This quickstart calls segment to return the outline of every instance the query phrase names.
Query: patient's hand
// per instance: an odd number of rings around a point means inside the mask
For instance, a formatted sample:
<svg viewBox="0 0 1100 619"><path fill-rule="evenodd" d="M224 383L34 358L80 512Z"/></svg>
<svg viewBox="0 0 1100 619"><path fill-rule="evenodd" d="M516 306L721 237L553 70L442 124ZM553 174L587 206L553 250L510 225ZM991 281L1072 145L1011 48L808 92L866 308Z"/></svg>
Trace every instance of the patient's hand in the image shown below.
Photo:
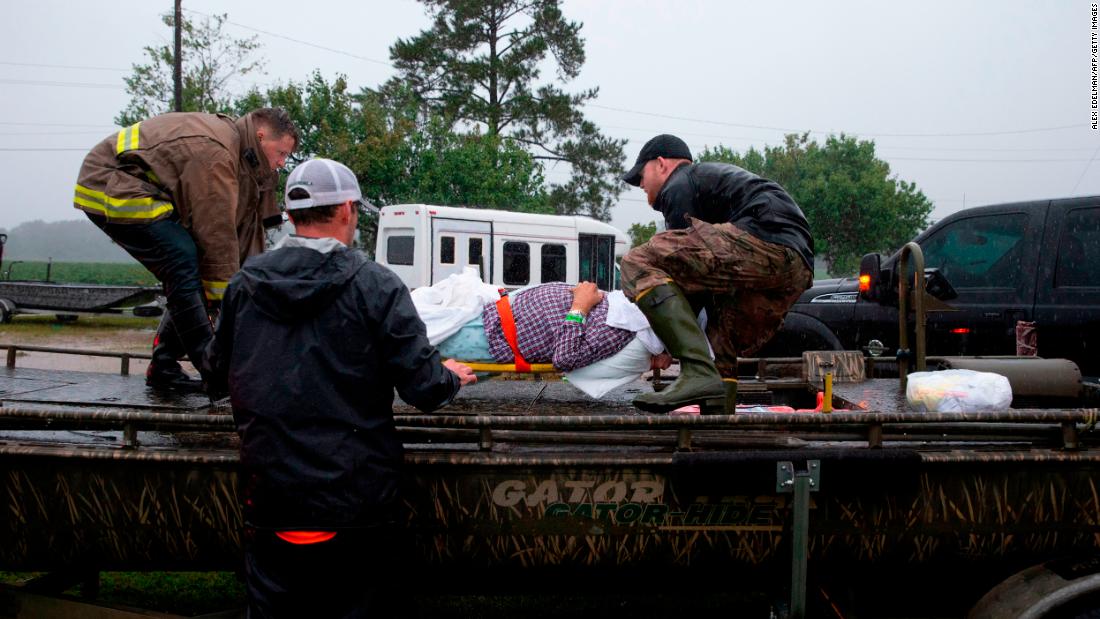
<svg viewBox="0 0 1100 619"><path fill-rule="evenodd" d="M572 289L573 295L573 301L570 309L579 311L587 315L603 298L605 293L599 290L593 282L582 282Z"/></svg>
<svg viewBox="0 0 1100 619"><path fill-rule="evenodd" d="M659 354L651 357L651 370L663 370L670 367L672 359L671 355L667 352L663 352Z"/></svg>
<svg viewBox="0 0 1100 619"><path fill-rule="evenodd" d="M460 380L460 386L464 386L477 382L477 378L472 369L468 366L452 359L447 359L442 364L458 376Z"/></svg>

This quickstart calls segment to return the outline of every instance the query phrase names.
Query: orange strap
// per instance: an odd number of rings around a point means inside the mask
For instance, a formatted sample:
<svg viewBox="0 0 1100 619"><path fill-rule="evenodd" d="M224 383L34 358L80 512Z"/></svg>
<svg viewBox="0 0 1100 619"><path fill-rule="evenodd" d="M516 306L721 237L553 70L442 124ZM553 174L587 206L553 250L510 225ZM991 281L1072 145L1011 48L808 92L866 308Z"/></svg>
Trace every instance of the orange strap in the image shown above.
<svg viewBox="0 0 1100 619"><path fill-rule="evenodd" d="M332 539L336 536L336 532L322 531L277 531L276 536L283 540L295 545L305 545L326 542Z"/></svg>
<svg viewBox="0 0 1100 619"><path fill-rule="evenodd" d="M503 334L514 354L514 364L517 372L531 372L531 365L523 358L519 350L516 327L508 296L502 296L497 302L497 307L500 317Z"/></svg>

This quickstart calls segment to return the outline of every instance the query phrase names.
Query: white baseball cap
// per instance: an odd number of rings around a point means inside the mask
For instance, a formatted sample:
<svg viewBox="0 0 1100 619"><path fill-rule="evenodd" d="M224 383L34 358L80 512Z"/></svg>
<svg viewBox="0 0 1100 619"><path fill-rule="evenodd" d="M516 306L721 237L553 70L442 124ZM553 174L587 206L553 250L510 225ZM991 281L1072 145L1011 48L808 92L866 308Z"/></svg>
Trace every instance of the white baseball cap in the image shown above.
<svg viewBox="0 0 1100 619"><path fill-rule="evenodd" d="M315 207L341 204L350 200L362 206L369 207L363 200L358 182L353 172L346 166L333 160L321 158L314 158L301 163L293 169L287 180L285 190L285 204L287 210L302 209ZM307 193L307 197L290 198L290 192L295 189L302 189Z"/></svg>

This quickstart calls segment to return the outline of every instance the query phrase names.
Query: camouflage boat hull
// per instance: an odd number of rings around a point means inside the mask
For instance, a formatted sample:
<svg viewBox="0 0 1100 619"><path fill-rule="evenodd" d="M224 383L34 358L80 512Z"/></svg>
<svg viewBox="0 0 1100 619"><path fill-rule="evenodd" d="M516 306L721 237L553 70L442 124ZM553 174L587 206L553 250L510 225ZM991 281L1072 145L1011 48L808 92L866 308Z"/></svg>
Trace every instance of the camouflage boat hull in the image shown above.
<svg viewBox="0 0 1100 619"><path fill-rule="evenodd" d="M917 452L884 454L834 448L792 451L653 455L613 462L611 456L572 455L562 464L532 462L538 455L497 458L476 453L458 461L444 454L410 453L409 529L416 541L415 564L467 577L476 572L619 570L666 572L698 568L717 569L728 575L782 573L790 564L791 495L776 492L776 463L813 458L821 463L820 490L811 496L809 559L820 570L854 570L975 563L1003 565L1002 572L1055 557L1100 550L1100 506L1095 480L1097 454L1040 452L1001 453L984 460L927 459ZM8 447L0 452L3 474L0 570L47 571L83 564L103 570L232 570L240 567L241 519L236 497L236 466L234 453L109 455L78 450L22 452Z"/></svg>

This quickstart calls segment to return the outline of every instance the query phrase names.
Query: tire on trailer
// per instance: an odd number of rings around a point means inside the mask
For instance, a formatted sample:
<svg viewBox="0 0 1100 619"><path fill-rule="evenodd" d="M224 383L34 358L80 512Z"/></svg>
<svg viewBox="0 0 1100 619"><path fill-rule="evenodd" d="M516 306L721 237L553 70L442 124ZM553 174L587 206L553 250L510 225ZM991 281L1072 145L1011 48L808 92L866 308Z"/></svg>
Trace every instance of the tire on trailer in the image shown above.
<svg viewBox="0 0 1100 619"><path fill-rule="evenodd" d="M753 356L774 358L779 357L800 357L803 351L840 351L845 349L835 334L820 319L798 312L788 312L781 329Z"/></svg>
<svg viewBox="0 0 1100 619"><path fill-rule="evenodd" d="M1046 618L1100 617L1100 555L1076 559L1061 559L1030 567L1011 576L984 595L967 615L967 619L998 619L1006 617L1039 619Z"/></svg>
<svg viewBox="0 0 1100 619"><path fill-rule="evenodd" d="M14 302L5 298L0 298L0 323L5 323L3 324L11 323L13 317L16 312L16 306Z"/></svg>

